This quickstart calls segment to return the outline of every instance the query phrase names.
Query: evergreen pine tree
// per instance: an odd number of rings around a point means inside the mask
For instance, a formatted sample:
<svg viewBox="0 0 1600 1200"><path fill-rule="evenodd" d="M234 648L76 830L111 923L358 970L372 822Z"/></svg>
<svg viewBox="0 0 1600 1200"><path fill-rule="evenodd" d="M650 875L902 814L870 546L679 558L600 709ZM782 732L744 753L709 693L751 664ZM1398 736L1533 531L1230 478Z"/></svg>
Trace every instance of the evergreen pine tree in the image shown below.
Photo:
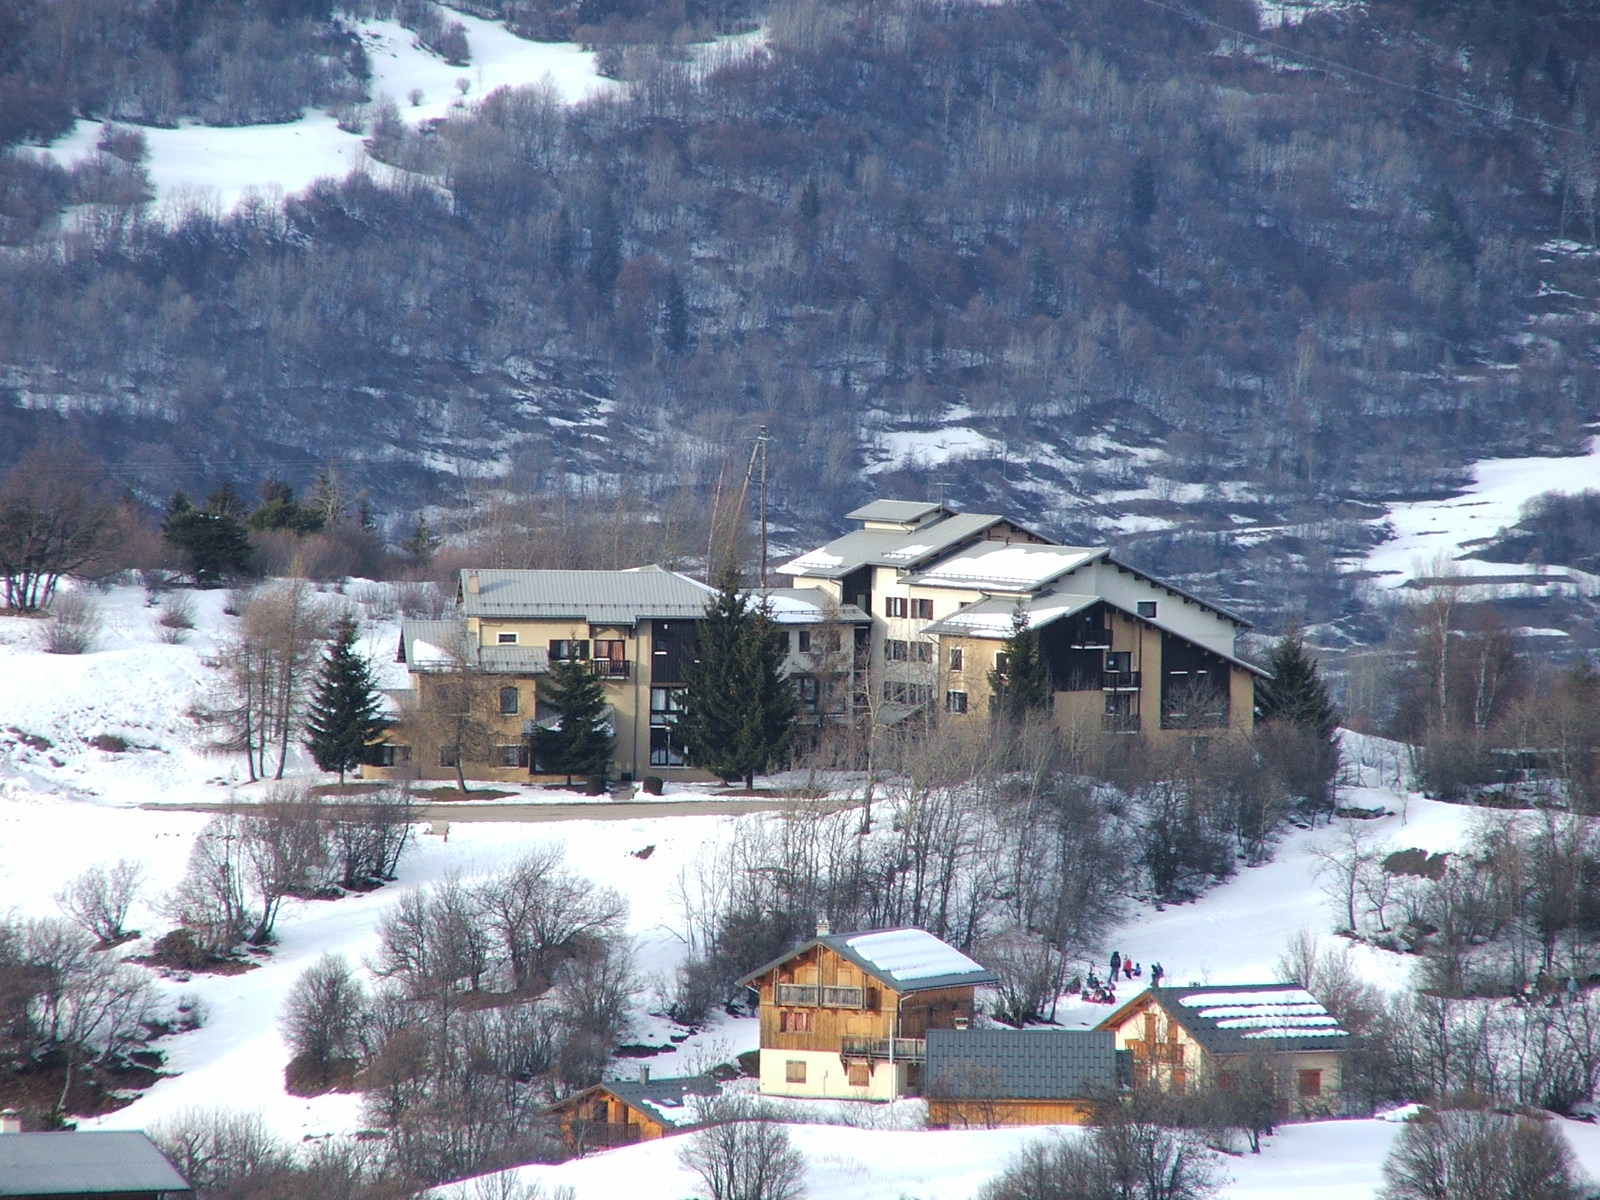
<svg viewBox="0 0 1600 1200"><path fill-rule="evenodd" d="M183 554L196 583L201 586L215 586L226 576L242 572L248 568L251 550L249 539L239 515L240 505L236 504L237 494L226 488L213 494L204 508L196 508L182 491L177 492L169 503L163 526L163 537L168 544Z"/></svg>
<svg viewBox="0 0 1600 1200"><path fill-rule="evenodd" d="M717 575L717 589L700 624L698 656L687 672L687 690L678 724L691 762L727 780L743 778L747 788L753 787L755 774L782 760L789 750L799 706L793 684L781 673L786 651L780 633L765 610L753 607L740 589L737 569L730 560Z"/></svg>
<svg viewBox="0 0 1600 1200"><path fill-rule="evenodd" d="M1307 650L1298 630L1285 635L1274 648L1266 666L1272 678L1258 682L1256 692L1256 716L1269 743L1272 739L1271 726L1290 726L1302 734L1281 765L1292 788L1316 808L1328 808L1339 765L1338 716L1321 676L1317 658Z"/></svg>
<svg viewBox="0 0 1600 1200"><path fill-rule="evenodd" d="M534 735L533 752L540 771L565 774L570 785L575 775L587 777L606 775L613 753L613 738L606 728L607 706L603 686L584 660L567 660L556 663L541 690L541 699L555 710L561 720L558 728L539 728Z"/></svg>
<svg viewBox="0 0 1600 1200"><path fill-rule="evenodd" d="M1037 633L1029 628L1027 609L1020 599L1013 613L1011 630L1002 650L1004 666L997 665L988 675L995 713L1014 720L1019 720L1030 712L1041 711L1048 707L1051 699L1051 684L1047 665L1040 652Z"/></svg>
<svg viewBox="0 0 1600 1200"><path fill-rule="evenodd" d="M347 771L362 763L368 745L389 725L380 715L380 702L369 664L356 650L357 622L347 615L338 622L315 685L307 721L306 743L320 769L338 772L342 785Z"/></svg>

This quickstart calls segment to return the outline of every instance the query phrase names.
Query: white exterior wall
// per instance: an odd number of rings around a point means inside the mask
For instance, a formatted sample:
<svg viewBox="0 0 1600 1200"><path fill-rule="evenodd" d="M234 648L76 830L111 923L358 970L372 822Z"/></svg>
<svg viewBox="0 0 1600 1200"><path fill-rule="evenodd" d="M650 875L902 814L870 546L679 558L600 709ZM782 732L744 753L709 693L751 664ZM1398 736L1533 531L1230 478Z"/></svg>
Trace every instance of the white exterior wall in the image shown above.
<svg viewBox="0 0 1600 1200"><path fill-rule="evenodd" d="M874 1062L867 1087L851 1087L848 1082L848 1070L837 1052L790 1050L765 1048L760 1051L760 1093L764 1095L884 1101L896 1099L905 1094L907 1070L903 1063ZM787 1063L802 1060L807 1066L805 1083L792 1083L787 1081Z"/></svg>

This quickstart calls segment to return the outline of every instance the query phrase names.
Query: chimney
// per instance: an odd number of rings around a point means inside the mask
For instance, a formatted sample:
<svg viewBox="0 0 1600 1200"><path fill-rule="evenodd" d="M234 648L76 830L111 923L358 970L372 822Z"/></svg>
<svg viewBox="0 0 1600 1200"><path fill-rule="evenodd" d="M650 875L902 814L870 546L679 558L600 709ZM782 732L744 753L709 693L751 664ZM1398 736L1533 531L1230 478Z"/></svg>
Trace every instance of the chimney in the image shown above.
<svg viewBox="0 0 1600 1200"><path fill-rule="evenodd" d="M0 1111L0 1135L7 1134L20 1134L22 1130L22 1123L20 1115L15 1109L8 1108Z"/></svg>
<svg viewBox="0 0 1600 1200"><path fill-rule="evenodd" d="M639 1066L639 1083L647 1086L650 1082L650 1068L646 1063Z"/></svg>
<svg viewBox="0 0 1600 1200"><path fill-rule="evenodd" d="M825 918L819 918L816 925L816 936L820 938L831 934L831 927L829 921Z"/></svg>
<svg viewBox="0 0 1600 1200"><path fill-rule="evenodd" d="M469 594L476 595L480 593L481 588L479 574L475 569L467 573L466 589Z"/></svg>

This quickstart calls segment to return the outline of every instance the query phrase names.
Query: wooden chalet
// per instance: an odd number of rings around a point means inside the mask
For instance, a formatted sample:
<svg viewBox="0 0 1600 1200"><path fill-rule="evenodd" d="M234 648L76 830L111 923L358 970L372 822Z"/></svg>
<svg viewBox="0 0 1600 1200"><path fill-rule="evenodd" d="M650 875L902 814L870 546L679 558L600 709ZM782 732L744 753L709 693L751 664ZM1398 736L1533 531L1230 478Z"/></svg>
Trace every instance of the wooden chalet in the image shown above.
<svg viewBox="0 0 1600 1200"><path fill-rule="evenodd" d="M564 1144L575 1154L658 1139L691 1129L700 1124L698 1100L718 1094L718 1082L705 1076L651 1080L648 1068L641 1068L639 1080L603 1082L570 1096L545 1110L556 1118Z"/></svg>
<svg viewBox="0 0 1600 1200"><path fill-rule="evenodd" d="M928 1124L936 1128L1047 1124L1087 1124L1095 1118L1097 1105L1116 1092L1119 1082L1118 1059L1114 1035L1106 1031L1066 1030L969 1029L928 1031L924 1091L928 1104Z"/></svg>
<svg viewBox="0 0 1600 1200"><path fill-rule="evenodd" d="M1324 1115L1337 1110L1345 1056L1352 1039L1320 1002L1296 983L1254 985L1150 988L1131 999L1103 1020L1096 1029L1114 1033L1117 1049L1130 1051L1133 1084L1180 1091L1192 1086L1235 1087L1247 1071L1269 1070L1287 1110L1302 1115Z"/></svg>
<svg viewBox="0 0 1600 1200"><path fill-rule="evenodd" d="M751 973L740 982L760 992L760 1092L772 1095L891 1100L920 1089L929 1031L967 1028L973 1016L975 987L995 982L997 977L970 958L922 929L906 928L843 934L822 933L799 948Z"/></svg>

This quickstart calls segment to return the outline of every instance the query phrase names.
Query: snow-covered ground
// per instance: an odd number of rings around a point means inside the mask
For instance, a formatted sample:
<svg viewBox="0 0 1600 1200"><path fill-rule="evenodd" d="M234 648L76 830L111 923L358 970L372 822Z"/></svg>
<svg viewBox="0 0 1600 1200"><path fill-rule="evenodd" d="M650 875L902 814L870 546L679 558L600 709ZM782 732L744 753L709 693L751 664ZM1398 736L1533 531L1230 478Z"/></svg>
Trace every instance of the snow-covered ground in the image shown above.
<svg viewBox="0 0 1600 1200"><path fill-rule="evenodd" d="M576 102L618 85L594 73L595 55L573 44L532 42L517 37L496 23L451 9L448 17L465 25L471 54L468 66L456 67L417 45L413 33L392 21L367 21L357 26L373 72L368 92L375 103L387 95L399 105L404 118L414 124L446 116L498 88L548 83L567 101ZM197 193L211 195L223 211L230 210L247 191L294 193L321 177L341 177L367 162L360 134L344 132L328 113L311 111L294 123L226 128L187 124L174 129L143 128L150 150L149 171L160 201L179 201ZM65 164L93 152L102 127L100 122L79 121L73 131L49 145L50 152ZM408 98L414 89L421 92L421 101L413 106ZM468 83L465 95L457 88L460 79Z"/></svg>
<svg viewBox="0 0 1600 1200"><path fill-rule="evenodd" d="M195 595L197 628L186 645L165 645L138 588L118 588L99 598L108 622L98 650L76 658L45 655L38 622L0 617L0 906L25 914L53 913L52 895L87 866L127 856L145 863L149 885L131 923L154 936L170 927L155 902L180 876L204 815L131 807L142 799L225 798L232 760L211 757L188 712L214 675L206 660L229 625L221 592ZM632 1040L674 1048L649 1061L657 1078L693 1073L756 1045L757 1022L723 1017L688 1036L658 1015L654 982L666 977L684 954L675 889L680 873L745 822L775 818L678 816L609 822L578 820L557 824L455 823L447 839L422 833L393 886L336 901L289 901L279 921L280 943L256 970L233 976L200 975L157 985L166 996L193 995L208 1014L204 1026L160 1043L173 1073L129 1106L87 1126L145 1128L188 1109L227 1105L260 1112L271 1128L290 1138L354 1132L360 1103L351 1096L292 1098L282 1088L287 1052L276 1022L286 994L300 972L329 950L358 964L376 948L378 920L409 890L457 873L467 879L498 870L534 846L560 842L572 868L628 897L640 979ZM1175 982L1234 983L1272 981L1289 938L1306 929L1338 948L1331 908L1317 881L1315 846L1332 834L1322 828L1287 833L1273 862L1250 869L1191 905L1132 911L1106 943L1147 966L1159 960ZM851 1197L909 1196L966 1200L1039 1130L908 1131L916 1106L859 1109L841 1127L838 1105L797 1102L794 1138L809 1162L809 1195ZM1265 1154L1227 1160L1227 1200L1254 1200L1294 1192L1328 1200L1372 1197L1395 1126L1380 1120L1290 1126L1271 1139ZM1400 761L1394 746L1370 739L1350 739L1351 758L1363 774L1346 801L1391 813L1366 823L1395 846L1446 849L1459 843L1475 812L1399 793ZM580 1200L630 1194L637 1200L680 1200L695 1188L670 1141L621 1149L568 1164L521 1168L526 1179L574 1186ZM1405 981L1406 958L1356 947L1356 963L1368 978L1391 987ZM1600 1174L1600 1136L1588 1127L1564 1124L1584 1162ZM1058 1013L1064 1025L1092 1025L1106 1009L1072 999ZM377 657L393 656L393 625L373 621L368 643ZM144 748L111 755L84 742L105 731ZM31 748L6 727L52 743Z"/></svg>
<svg viewBox="0 0 1600 1200"><path fill-rule="evenodd" d="M1396 503L1387 518L1394 535L1367 555L1364 568L1376 574L1379 587L1396 588L1415 578L1442 575L1437 565L1444 563L1462 575L1523 575L1531 570L1524 564L1497 563L1476 558L1460 559L1473 542L1492 537L1518 520L1524 503L1550 490L1570 493L1600 487L1600 437L1591 438L1585 456L1484 460L1474 465L1474 480L1463 494L1446 499ZM1600 579L1550 563L1548 574L1574 574L1582 594L1593 595L1600 591Z"/></svg>

